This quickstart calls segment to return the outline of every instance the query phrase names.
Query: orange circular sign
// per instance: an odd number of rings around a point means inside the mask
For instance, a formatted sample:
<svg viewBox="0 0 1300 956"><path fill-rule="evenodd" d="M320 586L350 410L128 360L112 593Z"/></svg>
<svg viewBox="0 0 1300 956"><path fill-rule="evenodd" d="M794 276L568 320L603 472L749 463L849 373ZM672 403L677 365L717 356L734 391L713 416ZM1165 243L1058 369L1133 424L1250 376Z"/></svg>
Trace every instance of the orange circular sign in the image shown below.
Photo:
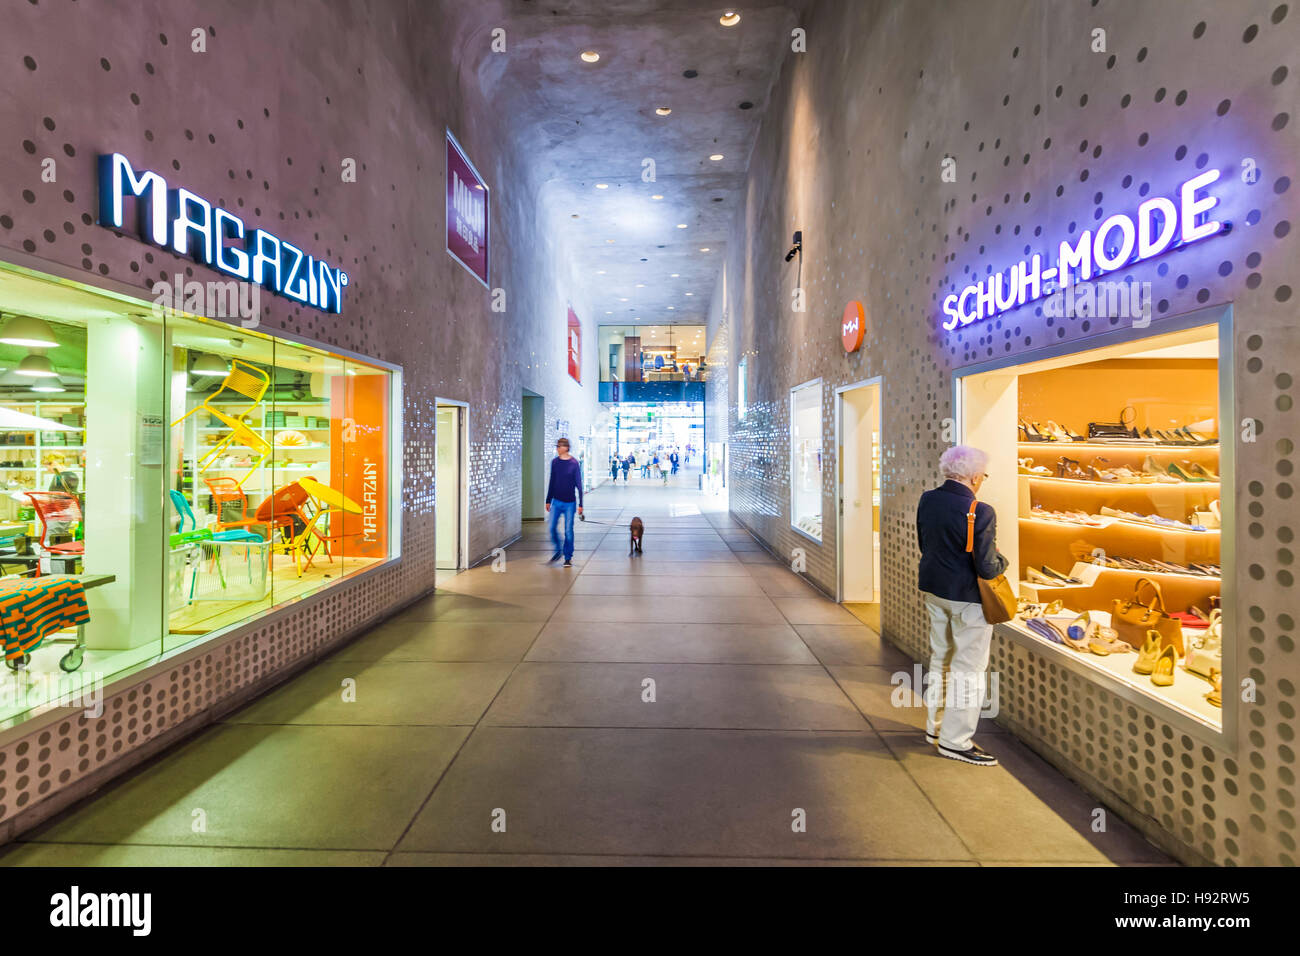
<svg viewBox="0 0 1300 956"><path fill-rule="evenodd" d="M863 304L857 301L850 301L846 306L842 316L841 341L846 352L851 353L858 350L863 342L865 329L865 314Z"/></svg>

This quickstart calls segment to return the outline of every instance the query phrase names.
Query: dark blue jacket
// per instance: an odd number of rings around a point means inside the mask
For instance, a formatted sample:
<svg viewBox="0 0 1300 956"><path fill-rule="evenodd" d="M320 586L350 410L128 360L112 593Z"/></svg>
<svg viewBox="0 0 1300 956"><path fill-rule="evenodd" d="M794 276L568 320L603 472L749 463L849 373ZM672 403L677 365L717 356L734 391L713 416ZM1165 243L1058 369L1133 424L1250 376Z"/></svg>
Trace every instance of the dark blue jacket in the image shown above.
<svg viewBox="0 0 1300 956"><path fill-rule="evenodd" d="M582 486L581 467L576 457L570 457L567 461L557 456L552 460L546 500L546 504L550 504L553 500L566 503L576 501L578 505L582 506Z"/></svg>
<svg viewBox="0 0 1300 956"><path fill-rule="evenodd" d="M991 580L1004 572L1008 562L996 549L996 518L994 508L981 502L976 509L974 550L966 553L967 515L975 493L963 483L948 479L942 486L923 493L918 504L916 522L921 557L917 584L921 590L949 600L968 602L980 602L980 594L976 575Z"/></svg>

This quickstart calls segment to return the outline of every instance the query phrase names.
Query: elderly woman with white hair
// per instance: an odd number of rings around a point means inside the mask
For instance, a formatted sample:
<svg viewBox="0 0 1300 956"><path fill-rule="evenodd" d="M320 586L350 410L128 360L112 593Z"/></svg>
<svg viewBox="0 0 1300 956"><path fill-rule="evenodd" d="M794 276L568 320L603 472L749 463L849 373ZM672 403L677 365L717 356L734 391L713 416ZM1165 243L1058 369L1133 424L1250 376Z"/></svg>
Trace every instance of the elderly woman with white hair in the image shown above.
<svg viewBox="0 0 1300 956"><path fill-rule="evenodd" d="M996 549L996 515L991 505L976 502L976 494L987 476L988 454L977 448L961 445L947 449L938 463L945 482L939 487L922 493L917 510L917 530L921 556L918 585L923 594L930 621L931 658L926 690L927 718L926 738L945 757L981 766L996 766L997 760L972 741L980 716L992 631L983 614L978 578L992 579L1003 573L1009 563ZM969 514L974 513L973 547L968 550Z"/></svg>

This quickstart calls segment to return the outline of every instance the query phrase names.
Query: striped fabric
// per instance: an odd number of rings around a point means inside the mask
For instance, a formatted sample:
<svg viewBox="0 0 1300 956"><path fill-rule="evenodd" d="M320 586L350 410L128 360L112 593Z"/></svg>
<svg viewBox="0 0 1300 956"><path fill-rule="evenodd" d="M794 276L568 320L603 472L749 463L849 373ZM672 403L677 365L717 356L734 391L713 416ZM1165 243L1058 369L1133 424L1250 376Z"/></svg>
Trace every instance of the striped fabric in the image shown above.
<svg viewBox="0 0 1300 956"><path fill-rule="evenodd" d="M63 629L87 623L89 615L84 589L80 581L70 577L15 578L0 578L0 637L3 641L5 660L19 659L36 648L47 635Z"/></svg>

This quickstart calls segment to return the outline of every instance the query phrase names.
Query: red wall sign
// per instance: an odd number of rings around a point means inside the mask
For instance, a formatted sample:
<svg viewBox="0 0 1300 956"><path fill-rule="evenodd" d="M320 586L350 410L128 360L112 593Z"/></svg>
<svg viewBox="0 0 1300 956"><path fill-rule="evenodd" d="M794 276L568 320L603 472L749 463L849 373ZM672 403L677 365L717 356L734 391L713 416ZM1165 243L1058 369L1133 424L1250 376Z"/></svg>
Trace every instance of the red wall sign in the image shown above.
<svg viewBox="0 0 1300 956"><path fill-rule="evenodd" d="M581 385L581 326L580 321L573 309L569 307L567 318L567 332L568 374Z"/></svg>
<svg viewBox="0 0 1300 956"><path fill-rule="evenodd" d="M446 235L447 251L460 262L485 285L489 286L489 188L465 155L451 133L446 132Z"/></svg>
<svg viewBox="0 0 1300 956"><path fill-rule="evenodd" d="M863 341L865 328L865 316L863 304L857 301L851 301L846 306L842 316L841 341L846 352L851 353L858 350Z"/></svg>

